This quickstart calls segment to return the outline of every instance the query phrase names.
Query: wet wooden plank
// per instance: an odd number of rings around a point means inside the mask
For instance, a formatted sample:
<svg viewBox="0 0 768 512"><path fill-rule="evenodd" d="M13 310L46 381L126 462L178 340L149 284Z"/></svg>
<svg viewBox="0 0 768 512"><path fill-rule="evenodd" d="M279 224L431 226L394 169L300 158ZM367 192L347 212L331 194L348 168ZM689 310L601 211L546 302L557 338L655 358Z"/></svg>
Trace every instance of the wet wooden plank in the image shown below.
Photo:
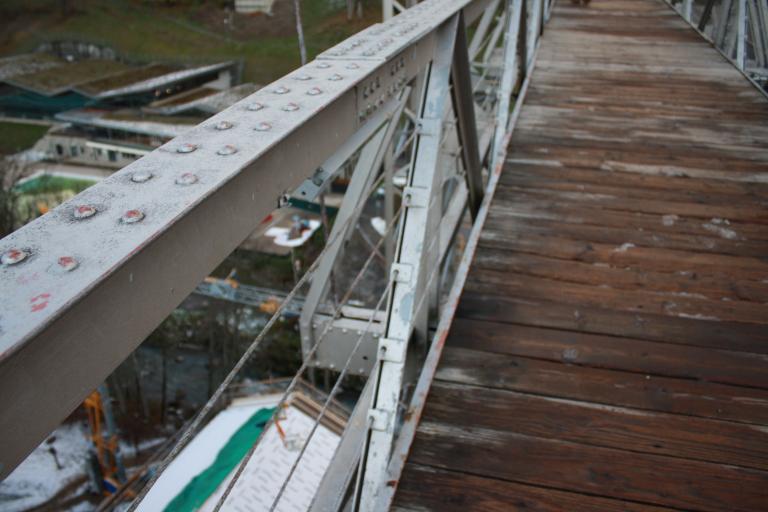
<svg viewBox="0 0 768 512"><path fill-rule="evenodd" d="M663 342L616 336L612 336L522 325L457 318L452 325L449 349L467 349L496 354L505 354L584 366L683 379L728 384L750 388L768 389L768 355L699 347L692 345L677 344L675 339Z"/></svg>
<svg viewBox="0 0 768 512"><path fill-rule="evenodd" d="M680 378L670 378L649 373L631 373L606 369L592 368L562 362L578 355L572 347L566 350L558 362L451 347L446 348L443 360L436 377L441 380L530 393L607 405L748 423L761 426L768 423L768 394L765 390L731 386ZM474 390L479 400L486 395L482 390Z"/></svg>
<svg viewBox="0 0 768 512"><path fill-rule="evenodd" d="M408 464L403 474L398 492L398 498L392 510L399 512L465 512L469 510L478 510L488 512L507 512L514 511L537 512L561 512L565 510L575 512L592 512L598 510L604 512L660 512L671 509L626 502L581 494L525 485L507 481L471 475L461 472L448 471L416 464Z"/></svg>
<svg viewBox="0 0 768 512"><path fill-rule="evenodd" d="M523 435L507 431L456 427L442 423L425 422L421 423L409 460L413 463L522 483L655 505L712 512L729 511L752 512L763 509L768 501L767 475L762 471L656 455L638 453Z"/></svg>

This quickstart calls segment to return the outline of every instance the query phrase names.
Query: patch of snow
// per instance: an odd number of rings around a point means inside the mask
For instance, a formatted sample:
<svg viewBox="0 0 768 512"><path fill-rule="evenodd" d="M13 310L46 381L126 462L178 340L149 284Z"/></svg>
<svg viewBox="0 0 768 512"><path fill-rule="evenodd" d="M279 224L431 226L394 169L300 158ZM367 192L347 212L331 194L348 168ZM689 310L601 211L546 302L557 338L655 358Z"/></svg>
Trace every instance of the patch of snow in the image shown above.
<svg viewBox="0 0 768 512"><path fill-rule="evenodd" d="M20 512L48 501L61 489L75 479L86 474L85 468L90 444L85 428L79 424L67 424L59 427L42 443L4 480L0 484L0 508L5 512ZM55 450L62 469L58 468L50 451L51 445ZM54 438L52 443L47 442Z"/></svg>
<svg viewBox="0 0 768 512"><path fill-rule="evenodd" d="M706 230L715 234L725 239L734 240L738 238L738 233L732 229L725 227L721 227L724 225L729 225L730 223L721 219L712 219L711 223L702 224L702 227Z"/></svg>
<svg viewBox="0 0 768 512"><path fill-rule="evenodd" d="M671 215L664 215L662 218L662 224L665 226L670 227L674 225L679 218L678 216L674 214L669 214Z"/></svg>
<svg viewBox="0 0 768 512"><path fill-rule="evenodd" d="M620 246L614 249L613 248L613 252L623 253L624 252L631 248L635 248L636 246L635 244L631 243L625 243Z"/></svg>

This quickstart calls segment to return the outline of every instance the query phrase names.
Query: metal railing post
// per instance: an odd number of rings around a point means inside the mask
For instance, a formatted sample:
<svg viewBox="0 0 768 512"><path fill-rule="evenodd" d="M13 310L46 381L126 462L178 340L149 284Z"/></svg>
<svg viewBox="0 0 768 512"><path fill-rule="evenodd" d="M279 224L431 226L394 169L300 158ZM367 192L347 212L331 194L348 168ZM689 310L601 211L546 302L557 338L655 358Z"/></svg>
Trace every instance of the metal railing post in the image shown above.
<svg viewBox="0 0 768 512"><path fill-rule="evenodd" d="M379 372L372 375L376 383L373 403L369 415L371 430L365 458L365 466L361 499L361 506L364 511L374 505L378 491L384 487L387 467L392 449L399 408L399 400L406 360L405 356L420 313L420 308L428 288L427 279L429 246L436 229L429 229L440 222L434 211L441 208L439 153L443 130L443 119L449 98L449 84L459 17L458 13L438 28L437 42L418 122L418 138L407 186L403 192L405 214L397 256L390 278L394 282L385 335L379 342Z"/></svg>
<svg viewBox="0 0 768 512"><path fill-rule="evenodd" d="M744 70L746 66L746 48L747 26L747 4L746 0L738 0L736 20L737 25L736 36L736 62L739 69Z"/></svg>

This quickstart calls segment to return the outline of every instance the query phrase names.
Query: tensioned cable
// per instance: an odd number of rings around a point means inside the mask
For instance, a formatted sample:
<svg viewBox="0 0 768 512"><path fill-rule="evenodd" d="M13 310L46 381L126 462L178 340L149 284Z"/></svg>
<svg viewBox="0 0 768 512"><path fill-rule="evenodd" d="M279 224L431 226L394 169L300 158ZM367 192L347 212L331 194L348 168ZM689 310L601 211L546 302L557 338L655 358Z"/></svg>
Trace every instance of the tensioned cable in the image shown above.
<svg viewBox="0 0 768 512"><path fill-rule="evenodd" d="M373 260L376 252L372 251L355 278L337 307L331 320L326 325L317 342L305 357L303 362L277 406L276 412L262 431L257 439L250 448L238 466L236 472L218 502L214 512L218 511L223 504L255 452L257 446L274 421L274 417L282 408L304 372L308 368L308 364L331 329L334 321L340 313L342 308L349 299L358 282ZM376 248L380 248L389 233L399 222L394 222L394 218L399 218L404 210L402 203L392 220L393 221L379 240ZM375 311L369 323L366 328L368 329L375 315ZM372 188L376 188L375 184Z"/></svg>
<svg viewBox="0 0 768 512"><path fill-rule="evenodd" d="M389 280L388 284L381 296L363 332L359 335L355 345L338 377L314 423L313 427L304 443L300 452L293 464L290 470L270 508L270 512L274 511L288 484L304 454L326 411L339 389L341 383L346 374L353 359L371 325L376 314L380 310L385 298L388 297L392 287L393 280Z"/></svg>
<svg viewBox="0 0 768 512"><path fill-rule="evenodd" d="M245 351L241 357L200 411L184 433L180 437L179 441L163 460L158 468L130 506L128 512L134 512L151 488L179 453L190 441L221 396L256 350L272 327L280 317L287 306L294 298L303 285L307 283L316 270L325 254L336 240L344 236L352 221L357 221L358 215L365 206L367 201L362 201L355 208L343 226L333 238L327 242L323 249L314 261L281 303L260 332ZM375 183L379 182L384 177L379 177Z"/></svg>

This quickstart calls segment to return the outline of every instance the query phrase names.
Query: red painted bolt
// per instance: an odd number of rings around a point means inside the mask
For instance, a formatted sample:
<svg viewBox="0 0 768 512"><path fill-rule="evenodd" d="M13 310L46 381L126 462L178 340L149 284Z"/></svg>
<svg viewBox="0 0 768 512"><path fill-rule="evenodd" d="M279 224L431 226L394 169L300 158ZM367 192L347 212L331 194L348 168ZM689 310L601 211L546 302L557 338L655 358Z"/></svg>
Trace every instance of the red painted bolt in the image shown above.
<svg viewBox="0 0 768 512"><path fill-rule="evenodd" d="M4 265L10 266L19 263L27 258L29 254L25 251L21 249L16 248L12 248L4 252L0 258L0 262Z"/></svg>
<svg viewBox="0 0 768 512"><path fill-rule="evenodd" d="M144 213L137 209L133 209L125 212L121 217L121 221L126 224L130 224L139 222L144 219Z"/></svg>
<svg viewBox="0 0 768 512"><path fill-rule="evenodd" d="M79 262L73 257L69 256L63 256L59 257L57 262L60 268L65 271L69 272L75 270L79 266Z"/></svg>
<svg viewBox="0 0 768 512"><path fill-rule="evenodd" d="M96 208L90 205L79 205L75 207L73 213L73 217L78 220L89 218L95 215L97 212Z"/></svg>

